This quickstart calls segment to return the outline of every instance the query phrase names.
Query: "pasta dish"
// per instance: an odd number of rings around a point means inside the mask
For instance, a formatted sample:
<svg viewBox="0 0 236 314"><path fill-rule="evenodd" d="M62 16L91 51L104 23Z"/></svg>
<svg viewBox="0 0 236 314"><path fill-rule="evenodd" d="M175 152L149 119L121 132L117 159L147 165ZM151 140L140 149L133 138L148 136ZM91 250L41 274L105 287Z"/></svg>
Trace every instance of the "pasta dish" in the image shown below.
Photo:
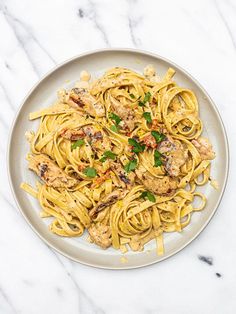
<svg viewBox="0 0 236 314"><path fill-rule="evenodd" d="M59 90L57 100L52 106L29 114L30 120L41 119L37 132L29 131L26 135L30 145L30 151L27 157L29 168L40 178L35 187L23 182L20 187L38 199L41 209L41 218L51 217L49 228L51 232L63 237L77 237L88 231L88 240L105 249L111 246L125 253L129 248L134 251L141 251L146 243L155 239L158 255L164 254L163 233L168 232L181 232L190 222L193 212L202 210L206 203L206 196L196 190L197 186L205 185L210 179L210 165L215 156L209 140L201 136L203 125L199 115L198 103L193 91L178 86L173 79L175 72L171 67L161 79L152 66L148 65L142 75L126 68L116 67L109 70L101 77L92 81L89 72L81 71L80 81L70 90Z"/></svg>

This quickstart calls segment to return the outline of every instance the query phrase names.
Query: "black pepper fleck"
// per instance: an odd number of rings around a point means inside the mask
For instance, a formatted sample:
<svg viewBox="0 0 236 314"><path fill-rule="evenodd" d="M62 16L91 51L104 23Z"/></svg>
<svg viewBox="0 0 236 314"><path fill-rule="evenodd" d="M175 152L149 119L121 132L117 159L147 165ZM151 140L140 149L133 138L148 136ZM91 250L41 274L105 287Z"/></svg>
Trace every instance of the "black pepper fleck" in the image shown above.
<svg viewBox="0 0 236 314"><path fill-rule="evenodd" d="M215 273L218 278L222 277L223 276L219 273L217 272Z"/></svg>

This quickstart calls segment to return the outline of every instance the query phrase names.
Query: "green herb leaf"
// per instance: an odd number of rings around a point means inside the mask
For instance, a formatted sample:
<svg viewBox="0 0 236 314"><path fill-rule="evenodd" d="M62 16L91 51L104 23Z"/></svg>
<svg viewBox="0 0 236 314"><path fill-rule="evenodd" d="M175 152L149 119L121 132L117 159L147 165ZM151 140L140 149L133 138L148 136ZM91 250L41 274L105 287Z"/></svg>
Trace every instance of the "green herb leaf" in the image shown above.
<svg viewBox="0 0 236 314"><path fill-rule="evenodd" d="M151 135L155 138L156 142L159 143L165 139L165 135L161 133L160 133L157 131L151 131Z"/></svg>
<svg viewBox="0 0 236 314"><path fill-rule="evenodd" d="M140 106L144 106L146 102L148 102L149 101L151 97L151 93L149 92L147 92L144 97L143 101L139 101L138 105Z"/></svg>
<svg viewBox="0 0 236 314"><path fill-rule="evenodd" d="M112 125L110 128L112 131L118 133L118 127L116 125Z"/></svg>
<svg viewBox="0 0 236 314"><path fill-rule="evenodd" d="M136 154L144 151L145 147L145 145L141 144L134 139L133 138L130 138L129 137L128 142L132 147L133 145L132 152L135 152Z"/></svg>
<svg viewBox="0 0 236 314"><path fill-rule="evenodd" d="M154 166L157 167L161 166L163 164L161 158L162 154L157 150L155 150L154 155Z"/></svg>
<svg viewBox="0 0 236 314"><path fill-rule="evenodd" d="M130 94L130 96L132 99L136 99L135 98L134 94Z"/></svg>
<svg viewBox="0 0 236 314"><path fill-rule="evenodd" d="M144 102L140 101L138 103L139 106L144 106L145 105Z"/></svg>
<svg viewBox="0 0 236 314"><path fill-rule="evenodd" d="M100 159L100 160L102 163L106 161L107 157L105 157L105 156Z"/></svg>
<svg viewBox="0 0 236 314"><path fill-rule="evenodd" d="M145 95L143 102L145 103L149 101L151 97L151 93L149 92L148 91Z"/></svg>
<svg viewBox="0 0 236 314"><path fill-rule="evenodd" d="M80 139L78 140L71 145L71 149L73 150L76 149L76 148L81 146L85 144L84 140L82 139Z"/></svg>
<svg viewBox="0 0 236 314"><path fill-rule="evenodd" d="M99 160L102 162L105 162L107 158L114 160L115 160L117 155L111 151L106 151L103 153L103 157Z"/></svg>
<svg viewBox="0 0 236 314"><path fill-rule="evenodd" d="M109 118L113 120L113 122L114 120L117 126L119 125L119 124L122 120L119 116L113 113L110 113L109 116Z"/></svg>
<svg viewBox="0 0 236 314"><path fill-rule="evenodd" d="M149 191L146 191L142 192L142 193L140 197L145 198L143 199L147 198L149 201L154 202L156 201L156 199L154 195L150 192Z"/></svg>
<svg viewBox="0 0 236 314"><path fill-rule="evenodd" d="M156 167L160 167L162 165L162 161L159 159L157 160L155 160L155 162L154 166Z"/></svg>
<svg viewBox="0 0 236 314"><path fill-rule="evenodd" d="M97 173L96 169L91 167L88 167L84 169L84 173L87 177L94 178L97 174Z"/></svg>
<svg viewBox="0 0 236 314"><path fill-rule="evenodd" d="M137 159L134 159L130 161L124 166L124 170L128 173L136 169L137 165Z"/></svg>
<svg viewBox="0 0 236 314"><path fill-rule="evenodd" d="M111 151L105 151L103 155L108 158L113 159L111 160L115 160L117 155Z"/></svg>
<svg viewBox="0 0 236 314"><path fill-rule="evenodd" d="M144 111L143 116L148 123L152 123L151 113L149 112L145 112Z"/></svg>

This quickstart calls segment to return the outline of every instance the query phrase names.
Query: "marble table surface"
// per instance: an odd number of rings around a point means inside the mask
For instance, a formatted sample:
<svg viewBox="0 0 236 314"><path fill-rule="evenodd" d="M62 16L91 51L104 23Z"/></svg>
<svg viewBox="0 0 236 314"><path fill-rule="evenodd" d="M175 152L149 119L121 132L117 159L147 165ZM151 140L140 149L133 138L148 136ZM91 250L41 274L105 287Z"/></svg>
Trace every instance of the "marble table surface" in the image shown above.
<svg viewBox="0 0 236 314"><path fill-rule="evenodd" d="M235 140L236 136L236 78L236 0L181 0L177 1L143 0L40 0L0 0L0 109L0 203L1 213L0 242L0 313L47 314L103 313L116 314L200 314L231 314L236 313L236 191L236 167L234 163L236 156ZM157 53L177 63L193 75L207 90L217 105L225 123L230 145L231 163L228 185L222 202L215 216L204 232L190 245L175 256L161 263L148 267L135 270L118 271L100 270L75 263L49 249L32 231L16 208L8 183L6 167L6 150L10 126L23 98L29 90L43 75L57 64L75 55L90 50L105 47L128 47L142 49ZM209 258L211 264L200 260L199 255Z"/></svg>

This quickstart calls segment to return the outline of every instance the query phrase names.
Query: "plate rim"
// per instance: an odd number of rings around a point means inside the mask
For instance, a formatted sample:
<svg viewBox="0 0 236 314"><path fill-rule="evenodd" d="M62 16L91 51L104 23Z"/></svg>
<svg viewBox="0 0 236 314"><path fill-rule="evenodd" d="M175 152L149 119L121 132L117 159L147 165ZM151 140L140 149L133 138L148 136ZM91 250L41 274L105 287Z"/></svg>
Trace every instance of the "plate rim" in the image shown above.
<svg viewBox="0 0 236 314"><path fill-rule="evenodd" d="M125 48L104 48L102 49L96 49L87 51L76 55L58 64L44 74L30 89L26 94L26 95L20 103L19 108L17 109L9 131L6 155L8 180L13 197L18 209L30 227L39 238L51 249L52 249L73 261L84 265L102 269L120 270L135 269L152 265L163 261L175 255L180 252L196 239L209 224L216 212L221 202L226 189L229 174L230 158L228 137L224 123L219 111L215 103L203 86L187 71L173 61L158 54L141 49ZM26 215L20 205L14 189L13 176L11 172L10 159L10 153L14 128L15 128L16 122L24 105L30 96L41 83L54 72L68 63L80 58L105 52L125 52L142 54L151 57L158 59L170 64L183 73L194 82L207 98L219 121L223 132L223 138L225 143L226 153L226 171L224 177L224 181L222 186L222 190L220 194L217 202L208 218L194 236L191 238L183 245L175 251L157 260L145 263L141 265L133 266L127 266L123 264L120 266L103 266L88 262L81 261L73 257L54 245L38 231L36 229Z"/></svg>

